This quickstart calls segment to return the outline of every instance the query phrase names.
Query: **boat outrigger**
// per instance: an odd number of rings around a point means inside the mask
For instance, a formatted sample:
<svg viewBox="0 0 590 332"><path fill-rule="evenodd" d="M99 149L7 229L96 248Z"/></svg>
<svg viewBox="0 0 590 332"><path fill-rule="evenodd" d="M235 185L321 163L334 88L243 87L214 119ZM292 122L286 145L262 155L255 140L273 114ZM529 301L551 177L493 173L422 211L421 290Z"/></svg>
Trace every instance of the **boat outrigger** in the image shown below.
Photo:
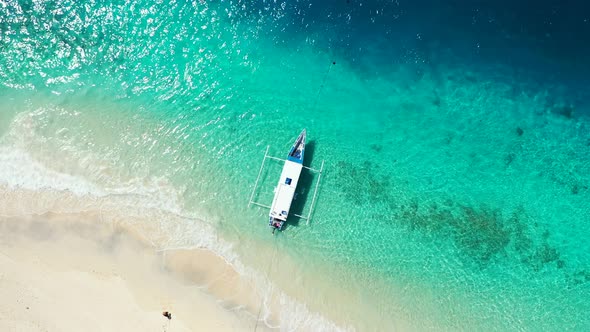
<svg viewBox="0 0 590 332"><path fill-rule="evenodd" d="M253 204L270 209L269 216L269 226L273 228L273 234L277 229L281 231L289 215L289 211L296 192L297 186L302 169L305 168L319 173L318 181L316 185L309 213L307 217L295 214L294 216L304 219L309 223L313 209L324 163L323 160L320 171L303 165L306 135L306 130L304 129L295 141L286 159L282 159L274 157L268 156L268 146L250 199L249 205ZM264 164L267 158L285 162L277 185L275 188L275 194L271 206L269 206L252 201L261 175Z"/></svg>

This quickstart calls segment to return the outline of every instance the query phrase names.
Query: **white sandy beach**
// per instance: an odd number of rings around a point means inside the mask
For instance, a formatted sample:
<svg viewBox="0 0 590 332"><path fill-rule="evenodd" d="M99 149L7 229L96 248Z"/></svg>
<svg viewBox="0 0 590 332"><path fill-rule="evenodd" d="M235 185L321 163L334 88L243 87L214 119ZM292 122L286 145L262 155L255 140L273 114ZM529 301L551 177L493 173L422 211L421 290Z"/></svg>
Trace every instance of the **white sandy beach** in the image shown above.
<svg viewBox="0 0 590 332"><path fill-rule="evenodd" d="M248 305L255 302L244 286L236 288L237 275L222 259L205 250L199 250L159 253L127 232L108 225L98 225L83 221L87 216L82 214L70 215L47 214L38 216L0 217L0 331L250 331L254 329L255 320ZM162 311L170 311L173 317L169 320L162 315ZM245 310L231 310L231 302ZM264 330L265 326L258 326L257 331ZM206 289L198 284L206 283Z"/></svg>

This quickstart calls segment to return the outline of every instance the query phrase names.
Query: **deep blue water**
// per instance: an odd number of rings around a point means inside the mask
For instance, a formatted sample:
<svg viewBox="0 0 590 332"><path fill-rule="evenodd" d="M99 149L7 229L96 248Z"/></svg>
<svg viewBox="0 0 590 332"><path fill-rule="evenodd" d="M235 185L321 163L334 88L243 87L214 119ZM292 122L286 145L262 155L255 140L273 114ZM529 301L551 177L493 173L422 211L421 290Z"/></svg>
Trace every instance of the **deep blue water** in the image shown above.
<svg viewBox="0 0 590 332"><path fill-rule="evenodd" d="M368 77L387 76L392 67L405 65L419 78L426 72L436 72L436 65L443 63L466 67L475 71L496 66L511 75L542 84L556 82L569 92L572 104L578 105L578 114L586 112L590 77L590 9L585 1L402 1L331 1L263 2L245 5L247 9L243 14L250 19L258 12L272 13L261 26L262 30L270 32L275 43L296 52L296 46L303 40L313 44L316 50L324 52L349 64L351 68ZM326 65L334 59L326 59Z"/></svg>

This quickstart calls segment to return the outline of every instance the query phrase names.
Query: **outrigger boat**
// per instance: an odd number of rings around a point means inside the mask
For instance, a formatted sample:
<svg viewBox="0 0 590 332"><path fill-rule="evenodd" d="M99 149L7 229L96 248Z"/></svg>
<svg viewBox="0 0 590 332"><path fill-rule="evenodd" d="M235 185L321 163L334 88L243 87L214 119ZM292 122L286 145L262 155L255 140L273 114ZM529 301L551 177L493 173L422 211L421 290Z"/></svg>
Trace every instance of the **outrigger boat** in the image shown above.
<svg viewBox="0 0 590 332"><path fill-rule="evenodd" d="M268 146L251 196L249 205L253 204L268 208L270 209L268 225L273 228L273 234L277 229L282 230L285 223L286 223L290 208L296 192L298 182L303 168L318 172L320 177L323 170L324 161L319 171L305 166L303 164L305 148L306 130L304 129L295 141L286 159L282 159L274 157L268 156ZM275 195L271 207L252 201L266 158L284 161L284 165L277 185L275 188ZM295 214L292 215L300 218L305 219L309 222L315 201L320 178L318 178L313 197L309 213L307 217Z"/></svg>
<svg viewBox="0 0 590 332"><path fill-rule="evenodd" d="M269 225L275 229L281 230L286 221L299 179L302 170L305 146L306 130L304 129L299 136L292 147L284 164L282 172L275 190L275 195L271 207L269 215Z"/></svg>

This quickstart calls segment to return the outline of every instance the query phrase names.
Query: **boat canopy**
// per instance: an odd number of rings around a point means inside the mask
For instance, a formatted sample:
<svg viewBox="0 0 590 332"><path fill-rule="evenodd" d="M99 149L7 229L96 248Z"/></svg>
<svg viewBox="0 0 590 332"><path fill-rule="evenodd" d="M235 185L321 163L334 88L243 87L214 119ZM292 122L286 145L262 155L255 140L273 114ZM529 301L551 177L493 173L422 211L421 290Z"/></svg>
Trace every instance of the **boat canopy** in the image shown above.
<svg viewBox="0 0 590 332"><path fill-rule="evenodd" d="M285 221L287 218L301 172L303 165L299 163L287 160L283 168L280 178L279 183L276 188L275 196L271 206L270 215L272 217Z"/></svg>

